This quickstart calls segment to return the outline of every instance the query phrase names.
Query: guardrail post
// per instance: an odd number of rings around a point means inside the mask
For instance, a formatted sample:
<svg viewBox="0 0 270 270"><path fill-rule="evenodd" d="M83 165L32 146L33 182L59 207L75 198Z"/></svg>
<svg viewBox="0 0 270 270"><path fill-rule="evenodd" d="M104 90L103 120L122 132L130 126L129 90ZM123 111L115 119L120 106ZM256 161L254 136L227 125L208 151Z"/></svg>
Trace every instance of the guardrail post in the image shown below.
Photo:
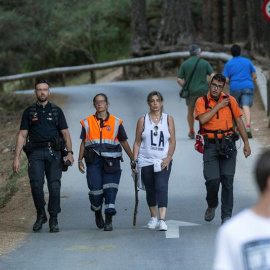
<svg viewBox="0 0 270 270"><path fill-rule="evenodd" d="M152 73L155 78L157 76L156 71L156 69L155 62L153 62L151 63L152 67Z"/></svg>
<svg viewBox="0 0 270 270"><path fill-rule="evenodd" d="M32 77L32 87L35 88L35 81L36 81L35 77Z"/></svg>
<svg viewBox="0 0 270 270"><path fill-rule="evenodd" d="M93 70L90 71L90 76L91 78L90 79L92 84L95 84L96 82L96 80L95 71Z"/></svg>
<svg viewBox="0 0 270 270"><path fill-rule="evenodd" d="M62 73L61 79L63 87L64 86L66 86L66 77L65 73Z"/></svg>
<svg viewBox="0 0 270 270"><path fill-rule="evenodd" d="M4 82L0 82L0 92L4 92Z"/></svg>
<svg viewBox="0 0 270 270"><path fill-rule="evenodd" d="M184 59L183 58L180 58L177 60L178 64L179 69L181 65L184 61Z"/></svg>
<svg viewBox="0 0 270 270"><path fill-rule="evenodd" d="M127 66L123 66L123 72L124 80L128 80L129 78L127 68Z"/></svg>
<svg viewBox="0 0 270 270"><path fill-rule="evenodd" d="M221 63L222 64L220 60L217 60L216 63L217 74L218 72L219 74L222 73L221 67Z"/></svg>

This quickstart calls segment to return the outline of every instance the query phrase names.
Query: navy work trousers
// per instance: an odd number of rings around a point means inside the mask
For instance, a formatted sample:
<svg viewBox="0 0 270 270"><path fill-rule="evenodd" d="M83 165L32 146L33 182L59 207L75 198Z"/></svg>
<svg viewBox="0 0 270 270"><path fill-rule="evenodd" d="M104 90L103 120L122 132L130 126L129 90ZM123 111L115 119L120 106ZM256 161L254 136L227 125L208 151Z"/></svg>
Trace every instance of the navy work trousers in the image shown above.
<svg viewBox="0 0 270 270"><path fill-rule="evenodd" d="M218 195L220 184L222 185L221 198L221 218L231 217L232 213L233 205L233 183L235 172L237 151L235 145L231 155L228 157L219 154L219 152L215 143L209 143L208 147L206 147L203 155L204 167L204 177L206 181L205 185L206 185L207 194L206 199L209 207L213 208L217 207L218 203Z"/></svg>
<svg viewBox="0 0 270 270"><path fill-rule="evenodd" d="M157 205L158 205L158 208L165 207L167 207L168 203L168 183L171 170L171 168L172 162L170 162L169 167L169 169L166 168L159 172L154 172L154 166L152 165L142 167L141 172L141 177L146 189L146 199L149 207L153 207Z"/></svg>
<svg viewBox="0 0 270 270"><path fill-rule="evenodd" d="M116 215L115 202L118 189L121 175L120 160L116 159L113 160L115 168L115 172L106 172L104 168L106 162L104 158L99 156L100 155L95 154L94 162L90 164L87 164L87 172L86 177L89 190L89 198L91 206L91 210L96 212L102 209L103 202L105 199L105 214Z"/></svg>
<svg viewBox="0 0 270 270"><path fill-rule="evenodd" d="M48 211L50 213L56 214L61 212L60 203L60 194L62 170L61 165L61 152L52 149L51 155L48 148L41 148L35 150L27 155L28 159L28 173L30 180L31 190L36 210L42 209L46 204L44 197L44 193L43 189L46 175L49 194Z"/></svg>

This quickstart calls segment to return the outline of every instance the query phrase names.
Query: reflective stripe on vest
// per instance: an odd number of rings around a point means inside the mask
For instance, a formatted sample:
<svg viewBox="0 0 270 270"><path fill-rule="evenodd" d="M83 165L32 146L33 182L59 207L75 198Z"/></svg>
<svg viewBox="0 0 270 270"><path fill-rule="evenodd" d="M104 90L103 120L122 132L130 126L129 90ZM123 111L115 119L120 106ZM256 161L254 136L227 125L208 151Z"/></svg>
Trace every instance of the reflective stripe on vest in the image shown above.
<svg viewBox="0 0 270 270"><path fill-rule="evenodd" d="M120 124L122 124L122 120L112 115L110 115L107 121L104 121L104 125L101 129L99 125L100 121L93 115L92 115L81 121L80 121L82 125L85 129L86 134L85 141L85 147L94 146L98 146L93 148L101 152L101 156L106 157L111 157L116 158L122 156L122 149L119 142L117 137ZM100 137L101 134L101 139Z"/></svg>

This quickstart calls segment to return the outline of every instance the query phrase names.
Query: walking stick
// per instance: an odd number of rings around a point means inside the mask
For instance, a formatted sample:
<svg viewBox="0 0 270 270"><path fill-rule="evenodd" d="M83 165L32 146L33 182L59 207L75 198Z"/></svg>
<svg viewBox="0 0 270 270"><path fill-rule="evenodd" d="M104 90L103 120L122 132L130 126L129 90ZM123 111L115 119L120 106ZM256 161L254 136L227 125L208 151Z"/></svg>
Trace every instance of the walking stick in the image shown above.
<svg viewBox="0 0 270 270"><path fill-rule="evenodd" d="M133 219L133 227L137 226L136 225L136 221L138 205L139 200L138 197L138 189L137 185L138 181L138 175L136 172L134 175L134 179L135 195L135 205Z"/></svg>

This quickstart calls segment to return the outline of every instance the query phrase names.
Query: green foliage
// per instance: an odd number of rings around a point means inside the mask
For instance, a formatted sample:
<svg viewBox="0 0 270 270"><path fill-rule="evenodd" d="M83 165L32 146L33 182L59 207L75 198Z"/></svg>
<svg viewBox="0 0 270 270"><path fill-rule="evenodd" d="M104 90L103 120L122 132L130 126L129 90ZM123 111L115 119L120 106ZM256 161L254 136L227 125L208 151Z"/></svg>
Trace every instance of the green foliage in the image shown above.
<svg viewBox="0 0 270 270"><path fill-rule="evenodd" d="M11 1L4 0L0 5L0 76L11 74L45 69L58 66L65 66L87 64L96 62L109 61L117 59L123 56L127 57L129 54L130 32L129 34L130 18L130 9L131 5L130 1L120 0L73 0L57 1L49 0L45 1L39 0L9 0Z"/></svg>
<svg viewBox="0 0 270 270"><path fill-rule="evenodd" d="M49 0L45 1L41 0L1 0L0 5L0 76L15 74L57 67L80 65L109 61L126 58L130 56L130 27L132 15L131 6L131 0ZM164 0L146 0L147 10L147 20L151 41L154 46L160 25ZM192 8L192 15L198 34L202 31L202 10L203 0L191 0Z"/></svg>
<svg viewBox="0 0 270 270"><path fill-rule="evenodd" d="M58 13L59 17L59 21L64 22L63 18L68 17L72 19L69 24L62 24L60 28L58 44L56 51L57 57L67 60L68 57L72 62L81 61L81 64L87 64L95 62L108 61L116 59L119 57L119 45L125 47L125 53L129 44L129 18L127 15L126 11L130 9L130 5L127 1L125 5L121 0L110 1L106 0L99 0L91 1L91 5L89 5L89 1L70 1L69 9L63 10L62 14ZM73 10L72 14L69 13Z"/></svg>

